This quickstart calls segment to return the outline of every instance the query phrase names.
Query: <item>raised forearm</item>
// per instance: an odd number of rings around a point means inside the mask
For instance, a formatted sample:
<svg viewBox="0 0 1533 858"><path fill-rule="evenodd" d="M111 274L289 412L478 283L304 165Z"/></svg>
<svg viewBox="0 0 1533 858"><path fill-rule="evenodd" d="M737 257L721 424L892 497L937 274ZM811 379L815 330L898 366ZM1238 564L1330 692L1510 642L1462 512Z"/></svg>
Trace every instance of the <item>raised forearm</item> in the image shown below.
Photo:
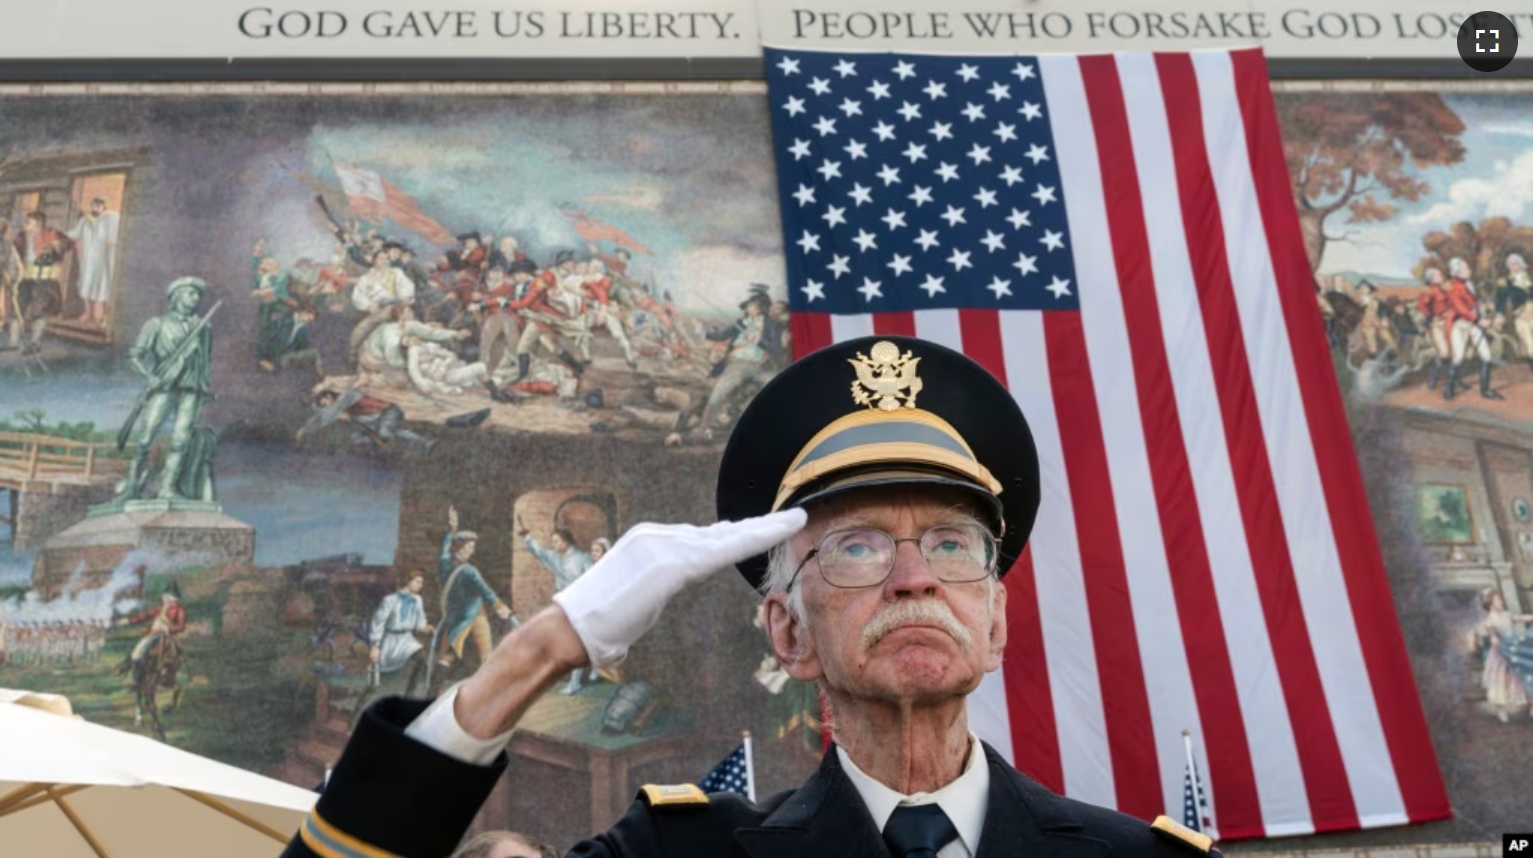
<svg viewBox="0 0 1533 858"><path fill-rule="evenodd" d="M514 727L532 704L559 680L588 662L586 649L561 607L554 605L540 612L501 642L487 662L459 688L454 709L455 718L463 730L475 738L486 739L504 733Z"/></svg>

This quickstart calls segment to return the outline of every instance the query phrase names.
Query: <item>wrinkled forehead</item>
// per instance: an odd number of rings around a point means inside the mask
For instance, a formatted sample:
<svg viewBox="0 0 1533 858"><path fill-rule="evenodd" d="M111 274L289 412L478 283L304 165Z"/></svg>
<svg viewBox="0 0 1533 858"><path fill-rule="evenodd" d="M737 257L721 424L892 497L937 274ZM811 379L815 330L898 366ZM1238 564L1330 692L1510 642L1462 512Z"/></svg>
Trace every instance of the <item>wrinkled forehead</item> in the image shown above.
<svg viewBox="0 0 1533 858"><path fill-rule="evenodd" d="M923 529L942 524L961 523L984 520L984 513L971 492L949 487L914 485L877 486L849 491L809 505L806 532L818 536L832 531L865 527L888 530L906 527Z"/></svg>

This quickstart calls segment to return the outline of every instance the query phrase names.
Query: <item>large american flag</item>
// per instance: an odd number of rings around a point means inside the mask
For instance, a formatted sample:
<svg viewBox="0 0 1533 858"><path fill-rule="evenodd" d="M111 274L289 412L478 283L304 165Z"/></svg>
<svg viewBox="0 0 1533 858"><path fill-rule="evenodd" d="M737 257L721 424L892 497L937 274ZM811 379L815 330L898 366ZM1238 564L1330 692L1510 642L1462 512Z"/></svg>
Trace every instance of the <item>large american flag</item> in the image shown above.
<svg viewBox="0 0 1533 858"><path fill-rule="evenodd" d="M1005 663L969 699L975 731L1050 789L1148 818L1183 806L1183 729L1193 735L1223 839L1351 829L1441 818L1451 814L1396 617L1303 250L1262 53L1257 50L1087 56L944 56L768 50L766 61L797 354L872 333L910 334L963 350L1005 383L1030 421L1042 462L1043 500L1029 549L1006 578L1010 637Z"/></svg>

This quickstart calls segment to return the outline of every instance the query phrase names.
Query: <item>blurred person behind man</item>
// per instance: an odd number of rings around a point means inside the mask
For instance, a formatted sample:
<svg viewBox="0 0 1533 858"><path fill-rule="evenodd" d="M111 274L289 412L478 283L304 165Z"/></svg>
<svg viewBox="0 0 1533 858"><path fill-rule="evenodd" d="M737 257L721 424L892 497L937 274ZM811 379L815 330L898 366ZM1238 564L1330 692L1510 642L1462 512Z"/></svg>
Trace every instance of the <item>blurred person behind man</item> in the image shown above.
<svg viewBox="0 0 1533 858"><path fill-rule="evenodd" d="M490 831L479 834L462 845L450 858L557 858L555 851L548 845L520 833L507 831Z"/></svg>

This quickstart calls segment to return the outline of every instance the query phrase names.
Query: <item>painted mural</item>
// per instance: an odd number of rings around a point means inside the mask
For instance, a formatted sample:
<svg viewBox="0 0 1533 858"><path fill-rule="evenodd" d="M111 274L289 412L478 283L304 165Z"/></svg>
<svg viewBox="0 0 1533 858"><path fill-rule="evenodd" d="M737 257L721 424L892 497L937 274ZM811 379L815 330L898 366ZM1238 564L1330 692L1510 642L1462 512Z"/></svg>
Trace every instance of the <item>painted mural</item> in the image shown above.
<svg viewBox="0 0 1533 858"><path fill-rule="evenodd" d="M498 641L582 574L637 521L709 521L721 443L748 396L789 359L786 306L764 102L725 91L638 95L599 90L543 95L503 87L491 94L444 96L0 96L0 511L0 685L66 693L84 716L312 788L321 782L361 709L383 694L430 694L467 675ZM512 778L548 788L498 791L480 820L566 843L615 821L641 782L696 781L751 732L761 791L797 784L817 762L820 746L817 698L777 669L755 624L755 599L737 576L723 574L683 600L618 670L576 672L535 706L513 742Z"/></svg>
<svg viewBox="0 0 1533 858"><path fill-rule="evenodd" d="M1315 274L1316 301L1348 404L1354 437L1403 626L1457 819L1416 833L1416 838L1488 839L1529 819L1525 773L1533 761L1533 442L1533 177L1533 124L1526 119L1533 92L1418 87L1376 90L1338 85L1279 88L1277 101L1300 220Z"/></svg>

